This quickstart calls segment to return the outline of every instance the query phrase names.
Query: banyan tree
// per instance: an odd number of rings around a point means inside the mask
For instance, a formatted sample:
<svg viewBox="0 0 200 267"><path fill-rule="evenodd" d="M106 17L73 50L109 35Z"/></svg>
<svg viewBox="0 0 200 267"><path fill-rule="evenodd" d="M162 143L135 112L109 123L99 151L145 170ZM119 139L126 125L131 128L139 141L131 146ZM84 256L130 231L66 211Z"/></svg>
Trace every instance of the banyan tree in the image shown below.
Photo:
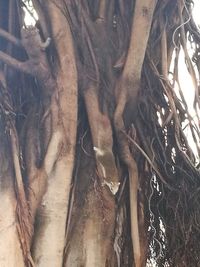
<svg viewBox="0 0 200 267"><path fill-rule="evenodd" d="M200 30L192 15L194 4L192 0L25 0L0 0L0 267L126 267L164 266L189 267L200 266L200 182L199 161L200 141L199 117ZM26 17L34 23L28 25Z"/></svg>

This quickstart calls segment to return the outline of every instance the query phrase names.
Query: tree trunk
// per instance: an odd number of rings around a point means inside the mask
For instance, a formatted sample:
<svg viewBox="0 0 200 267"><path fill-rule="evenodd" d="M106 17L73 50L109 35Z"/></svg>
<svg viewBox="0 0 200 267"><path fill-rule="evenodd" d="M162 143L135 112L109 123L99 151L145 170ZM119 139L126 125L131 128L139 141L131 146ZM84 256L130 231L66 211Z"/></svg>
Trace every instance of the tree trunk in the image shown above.
<svg viewBox="0 0 200 267"><path fill-rule="evenodd" d="M198 203L199 174L197 160L187 140L183 126L187 119L195 150L199 152L199 135L198 121L191 118L183 92L176 93L179 85L178 66L179 53L181 46L195 88L194 111L198 119L199 101L197 74L199 59L199 31L191 17L192 2L174 1L141 0L132 0L124 1L110 0L20 1L11 0L0 3L0 105L0 140L1 144L0 165L0 199L2 204L0 210L0 266L75 267L118 267L123 266L146 267L150 261L156 263L160 266L197 266L198 253L194 245L198 238L199 207L194 209ZM34 17L37 11L38 19L35 26L24 25L24 13L28 12ZM188 41L194 41L196 45L191 58L187 50ZM172 80L168 77L173 62ZM191 60L196 64L195 69Z"/></svg>

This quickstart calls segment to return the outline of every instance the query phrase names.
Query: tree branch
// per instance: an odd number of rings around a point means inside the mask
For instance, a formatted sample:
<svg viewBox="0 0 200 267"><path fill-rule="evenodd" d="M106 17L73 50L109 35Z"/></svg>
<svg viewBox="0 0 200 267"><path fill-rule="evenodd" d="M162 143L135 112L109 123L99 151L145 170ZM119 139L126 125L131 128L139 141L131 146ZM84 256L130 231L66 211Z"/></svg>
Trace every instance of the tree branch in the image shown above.
<svg viewBox="0 0 200 267"><path fill-rule="evenodd" d="M117 105L114 116L114 123L121 157L128 169L129 176L130 198L131 227L131 233L135 266L140 267L141 265L141 252L138 221L138 213L137 209L138 205L137 195L138 187L138 174L137 165L130 151L128 142L123 133L125 129L123 114L125 106L128 102L131 103L131 109L135 108L137 101L137 97L141 76L142 67L149 36L153 15L157 0L152 0L148 1L144 0L136 0L132 23L131 36L129 47L126 60L120 82L116 89L118 94L117 101Z"/></svg>
<svg viewBox="0 0 200 267"><path fill-rule="evenodd" d="M113 195L117 193L120 184L119 179L118 171L116 166L115 159L112 149L113 147L113 139L112 134L113 136L112 130L111 123L108 115L101 113L98 100L98 94L97 96L98 90L96 85L91 83L90 85L84 93L84 97L86 108L88 115L89 122L92 138L93 145L95 153L96 159L97 169L101 179L102 179L102 185L107 185Z"/></svg>
<svg viewBox="0 0 200 267"><path fill-rule="evenodd" d="M45 38L48 38L49 37L49 33L50 31L48 25L46 21L45 10L43 6L42 5L39 0L33 0L33 5L35 9L36 10L39 17L39 20L42 30L43 33Z"/></svg>
<svg viewBox="0 0 200 267"><path fill-rule="evenodd" d="M157 2L157 0L145 1L147 0L138 0L135 4L135 8L133 16L132 26L131 33L131 37L128 52L122 76L126 79L130 80L131 84L134 84L140 81L142 68L146 49L148 41L150 31L154 12ZM135 85L134 90L131 85L131 88L128 88L129 93L132 98L136 98L138 91L139 87Z"/></svg>
<svg viewBox="0 0 200 267"><path fill-rule="evenodd" d="M30 63L29 60L25 62L21 62L15 59L1 51L0 52L0 61L1 61L11 67L15 68L15 69L23 72L28 74L32 74L31 71L30 67Z"/></svg>
<svg viewBox="0 0 200 267"><path fill-rule="evenodd" d="M22 47L21 41L11 34L4 30L0 28L0 36L2 37L13 44L19 47Z"/></svg>

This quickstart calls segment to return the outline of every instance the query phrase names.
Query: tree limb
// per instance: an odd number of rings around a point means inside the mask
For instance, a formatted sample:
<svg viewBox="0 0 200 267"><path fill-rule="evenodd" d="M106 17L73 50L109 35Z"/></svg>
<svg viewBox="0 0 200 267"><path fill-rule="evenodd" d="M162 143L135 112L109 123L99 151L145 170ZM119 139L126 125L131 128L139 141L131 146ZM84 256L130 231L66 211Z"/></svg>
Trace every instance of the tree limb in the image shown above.
<svg viewBox="0 0 200 267"><path fill-rule="evenodd" d="M114 116L114 123L121 157L128 169L129 175L130 199L131 227L131 233L135 266L140 267L141 265L141 253L139 233L138 216L137 206L138 206L137 196L138 186L138 172L136 163L130 151L128 142L124 134L125 128L123 116L124 110L127 103L131 103L131 109L135 109L137 96L139 89L143 62L150 32L153 15L157 0L136 0L133 17L130 42L126 61L119 85L117 85L117 105Z"/></svg>
<svg viewBox="0 0 200 267"><path fill-rule="evenodd" d="M11 34L4 30L0 28L0 36L13 44L19 47L22 47L21 41Z"/></svg>
<svg viewBox="0 0 200 267"><path fill-rule="evenodd" d="M113 195L117 193L120 184L119 179L118 171L116 166L115 159L112 149L113 147L113 143L112 130L111 123L109 118L106 114L102 114L100 110L97 93L97 89L96 85L91 83L90 85L84 93L84 98L88 115L93 144L94 149L96 158L97 169L99 174L102 179L102 185L107 185Z"/></svg>
<svg viewBox="0 0 200 267"><path fill-rule="evenodd" d="M21 62L8 55L1 51L0 52L0 61L1 61L9 66L14 68L15 69L23 72L27 74L32 74L31 71L30 66L30 62L29 60L25 62Z"/></svg>
<svg viewBox="0 0 200 267"><path fill-rule="evenodd" d="M43 33L45 38L48 38L49 37L49 33L50 31L48 26L46 22L46 19L44 7L42 5L39 0L33 0L32 3L33 1L33 5L35 9L36 11L37 9L37 13L39 17L39 20L42 30Z"/></svg>

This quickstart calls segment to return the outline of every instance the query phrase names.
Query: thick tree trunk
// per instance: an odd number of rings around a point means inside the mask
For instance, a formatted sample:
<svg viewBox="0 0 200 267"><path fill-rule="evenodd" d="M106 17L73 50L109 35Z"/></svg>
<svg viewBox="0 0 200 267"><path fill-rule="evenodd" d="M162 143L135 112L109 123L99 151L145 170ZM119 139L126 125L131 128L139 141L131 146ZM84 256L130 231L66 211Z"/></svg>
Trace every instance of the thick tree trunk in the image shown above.
<svg viewBox="0 0 200 267"><path fill-rule="evenodd" d="M71 34L70 30L62 13L51 1L46 1L45 4L46 11L51 19L49 22L52 26L52 33L55 38L53 39L58 56L59 64L56 77L57 87L54 91L50 106L52 114L52 121L51 136L47 151L45 166L45 170L47 174L47 180L48 180L43 198L37 214L37 224L33 244L33 257L37 266L53 266L51 267L61 266L63 261L63 251L65 243L65 233L68 205L69 207L69 195L71 186L74 164L76 138L77 116L77 78L74 52ZM58 150L56 153L56 146Z"/></svg>
<svg viewBox="0 0 200 267"><path fill-rule="evenodd" d="M69 21L63 12L66 7L61 1L54 2L50 1L41 4L39 0L33 2L38 12L44 35L51 34L51 42L56 58L56 63L53 67L48 60L44 51L49 44L49 39L42 43L36 29L26 29L21 31L22 39L21 43L2 32L3 36L16 45L23 45L29 58L26 62L20 62L1 52L0 57L7 65L36 77L41 90L42 108L36 102L29 112L29 114L21 136L33 142L26 141L24 149L24 157L28 179L28 190L26 190L31 216L26 215L31 225L35 223L34 228L34 233L31 243L27 232L27 244L31 245L31 252L35 266L61 266L64 262L65 266L113 266L120 263L120 252L114 252L117 200L115 196L123 179L120 175L119 158L113 154L114 134L116 134L118 139L120 156L128 168L130 184L131 235L133 244L133 256L136 267L140 267L142 260L141 256L137 206L138 175L136 164L130 153L127 142L120 131L125 128L119 122L125 105L137 97L137 92L130 93L129 86L131 82L136 83L132 79L135 66L139 64L139 73L135 79L139 80L155 4L149 3L146 8L146 12L140 17L142 6L138 1L135 5L137 13L133 18L130 46L124 71L120 83L125 84L123 89L116 98L117 106L116 112L110 113L107 96L103 102L100 98L99 91L102 86L101 76L96 82L90 81L83 89L83 98L86 108L91 135L93 149L89 148L91 158L93 158L93 163L89 165L89 174L85 173L84 169L77 169L77 182L84 185L84 176L89 184L80 192L86 196L81 209L77 206L78 202L69 204L70 193L75 162L75 153L78 103L78 84L72 33L69 28ZM89 34L86 39L89 51L88 57L93 53L91 47L96 40L90 36L93 31L96 36L96 31L106 36L106 24L111 22L107 8L113 11L113 4L101 1L98 12L99 16L94 23L84 14L83 19ZM111 56L102 42L97 45L97 57L92 59L98 65L102 60L106 65L108 81L113 92L121 89L114 87ZM81 213L70 234L70 240L65 245L65 235L67 214L68 212L68 222L67 235L70 227L71 214ZM139 36L132 37L137 31L137 15L141 20L145 36L140 38L143 43L138 49L136 40ZM142 57L138 56L137 64L131 67L130 61L139 50ZM29 249L22 246L25 257L29 258ZM97 65L96 73L98 77L98 71L105 66ZM78 194L75 187L73 193L78 199ZM39 114L38 122L35 117L34 112ZM19 151L15 161L19 163ZM45 22L45 16L48 20L48 28ZM63 251L65 246L65 255L63 263ZM25 195L20 201L26 202ZM88 157L83 152L81 158ZM99 54L98 50L103 49L102 54ZM21 171L16 178L22 176Z"/></svg>
<svg viewBox="0 0 200 267"><path fill-rule="evenodd" d="M23 21L23 9L32 2L10 0L0 3L0 85L0 202L0 267L116 267L145 267L149 257L160 266L187 266L195 266L199 258L195 245L200 241L198 220L200 212L198 207L199 175L198 166L182 127L188 121L190 133L199 152L199 129L196 121L191 118L183 95L180 90L180 98L175 94L176 84L180 86L178 75L178 62L180 47L182 46L190 73L196 90L195 109L198 118L199 100L196 72L187 49L187 41L197 42L192 60L199 66L199 33L191 17L191 1L173 1L141 0L129 0L125 1L107 0L94 1L90 0L32 0L33 4L39 18L35 26L27 27ZM174 58L173 82L168 77L171 62ZM30 5L27 12L31 13ZM193 250L194 257L190 257Z"/></svg>
<svg viewBox="0 0 200 267"><path fill-rule="evenodd" d="M12 163L10 150L9 141L4 131L4 124L1 118L0 125L0 142L1 146L0 163L0 199L1 203L0 208L0 253L1 251L0 258L0 266L5 266L15 267L17 262L20 267L25 267L24 261L24 257L21 248L21 246L18 234L18 229L19 225L16 216L16 211L17 207L16 202L16 197L14 189L13 169L13 165Z"/></svg>

